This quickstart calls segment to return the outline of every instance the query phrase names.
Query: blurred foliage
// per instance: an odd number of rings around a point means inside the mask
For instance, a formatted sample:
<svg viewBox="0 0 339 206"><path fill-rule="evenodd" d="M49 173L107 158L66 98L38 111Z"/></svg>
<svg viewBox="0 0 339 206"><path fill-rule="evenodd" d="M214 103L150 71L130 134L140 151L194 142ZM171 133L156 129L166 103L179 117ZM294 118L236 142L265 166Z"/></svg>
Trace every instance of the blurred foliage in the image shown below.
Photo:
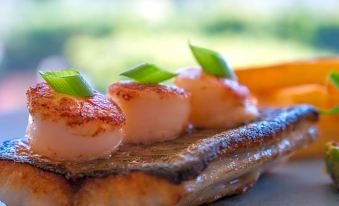
<svg viewBox="0 0 339 206"><path fill-rule="evenodd" d="M66 46L66 55L71 59L74 66L80 68L88 74L96 85L97 88L103 92L108 84L119 79L118 74L128 69L134 65L144 62L151 62L167 70L172 71L185 67L196 64L188 48L186 38L186 34L179 33L175 34L162 34L160 37L154 34L143 34L138 36L124 34L118 35L114 35L105 38L85 37L76 37L70 41ZM243 66L267 63L274 63L278 61L287 61L296 57L301 58L306 58L316 54L319 55L328 55L327 51L320 51L306 47L302 44L287 40L280 41L273 38L261 38L236 35L227 35L227 37L220 35L211 38L201 35L194 35L193 39L198 39L201 45L207 45L211 48L218 50L226 56L230 65ZM278 48L280 52L273 52ZM147 39L142 37L147 35Z"/></svg>
<svg viewBox="0 0 339 206"><path fill-rule="evenodd" d="M4 63L4 68L25 69L30 69L36 67L38 63L44 58L50 55L63 55L63 52L66 41L73 36L84 35L84 34L98 37L107 35L113 32L114 29L110 23L96 20L92 20L79 22L72 22L64 21L51 23L52 22L47 20L41 23L29 22L25 22L25 24L19 27L17 31L14 32L5 39L6 51Z"/></svg>
<svg viewBox="0 0 339 206"><path fill-rule="evenodd" d="M241 66L252 64L260 64L306 57L333 54L339 51L339 19L332 16L326 17L298 9L264 16L256 16L246 15L236 10L220 8L204 12L191 11L180 1L175 1L174 12L161 19L154 17L150 20L127 9L116 10L97 10L88 4L85 11L74 12L66 9L56 1L34 1L34 9L25 16L25 20L17 24L12 32L4 36L5 54L1 67L5 70L36 68L41 60L51 55L62 55L75 67L80 68L88 74L99 89L104 90L107 84L119 78L118 74L132 66L144 62L151 62L169 70L195 64L187 47L188 40L203 46L212 48L224 54L232 65Z"/></svg>
<svg viewBox="0 0 339 206"><path fill-rule="evenodd" d="M313 42L312 42L314 46L319 48L328 49L334 52L338 53L339 51L339 22L334 23L336 24L323 24L318 28L317 32L314 33Z"/></svg>

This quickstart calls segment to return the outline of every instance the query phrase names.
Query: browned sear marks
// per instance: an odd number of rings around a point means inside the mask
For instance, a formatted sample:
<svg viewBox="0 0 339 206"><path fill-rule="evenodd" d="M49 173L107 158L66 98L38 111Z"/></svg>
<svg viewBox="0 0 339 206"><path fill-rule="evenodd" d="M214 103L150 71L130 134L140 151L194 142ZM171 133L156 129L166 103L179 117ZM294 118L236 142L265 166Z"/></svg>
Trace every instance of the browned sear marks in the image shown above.
<svg viewBox="0 0 339 206"><path fill-rule="evenodd" d="M125 119L119 107L114 103L109 101L107 97L95 91L93 96L84 98L71 96L55 92L49 87L47 83L38 83L35 87L31 87L26 93L28 101L28 108L31 115L38 115L43 118L56 121L60 120L64 120L68 126L78 126L93 121L99 121L114 126L120 126L124 123Z"/></svg>

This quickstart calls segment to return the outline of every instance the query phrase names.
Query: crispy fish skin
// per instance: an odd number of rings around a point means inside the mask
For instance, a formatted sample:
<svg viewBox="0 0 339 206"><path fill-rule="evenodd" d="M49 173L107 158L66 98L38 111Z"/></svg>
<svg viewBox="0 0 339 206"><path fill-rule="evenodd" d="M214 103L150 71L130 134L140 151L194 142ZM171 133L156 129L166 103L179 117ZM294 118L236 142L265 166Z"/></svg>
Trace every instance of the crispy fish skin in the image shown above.
<svg viewBox="0 0 339 206"><path fill-rule="evenodd" d="M205 130L198 130L190 132L183 136L174 140L147 145L124 145L108 159L104 159L82 162L64 162L52 161L45 157L40 156L36 154L32 155L29 147L20 139L5 142L3 147L0 148L0 159L7 160L13 160L18 162L27 163L45 170L61 174L70 179L80 179L84 177L100 177L110 175L116 175L132 171L141 171L153 175L159 176L177 184L181 182L197 176L207 167L209 162L223 154L230 155L239 150L247 150L253 148L258 148L280 140L282 133L292 131L299 123L306 122L316 122L318 119L318 113L314 108L306 105L292 107L283 109L270 109L262 110L260 118L253 122L234 129L226 130L221 129Z"/></svg>
<svg viewBox="0 0 339 206"><path fill-rule="evenodd" d="M183 185L172 184L164 179L158 177L145 174L141 172L135 172L123 175L111 176L104 178L94 178L86 180L86 181L74 197L74 205L80 206L93 205L103 206L104 205L121 205L128 206L143 205L147 206L174 205L178 203L184 196L184 189Z"/></svg>
<svg viewBox="0 0 339 206"><path fill-rule="evenodd" d="M72 190L67 180L62 176L52 173L40 170L30 165L17 163L10 161L0 161L0 191L1 201L5 202L9 206L37 206L41 205L58 206L67 206L72 204Z"/></svg>
<svg viewBox="0 0 339 206"><path fill-rule="evenodd" d="M65 194L73 194L69 198L70 205L165 205L175 205L179 206L190 205L197 205L214 201L219 198L243 192L255 182L262 172L294 151L311 143L316 136L316 129L315 124L318 118L318 112L311 107L303 105L281 110L266 110L262 112L262 117L256 122L226 132L214 131L214 135L210 136L212 131L198 131L200 135L190 134L184 139L161 143L154 146L132 146L120 151L109 160L99 160L94 163L86 163L74 165L63 165L59 163L52 165L45 159L36 159L18 155L13 149L13 145L8 145L1 148L0 160L10 165L20 161L24 165L30 164L42 169L35 169L33 175L44 170L54 172L53 175L62 179L52 179L44 184L50 185L63 184L60 188L68 188L73 184L73 193L65 189ZM118 166L125 168L107 167L108 163ZM127 153L129 149L139 150L134 153ZM174 151L174 155L168 153L167 147ZM105 166L108 171L98 170L97 166L101 169ZM27 190L34 190L27 183ZM2 174L1 179L6 179L6 174ZM11 187L10 183L5 187ZM0 201L4 197L0 196ZM139 155L139 159L135 157Z"/></svg>

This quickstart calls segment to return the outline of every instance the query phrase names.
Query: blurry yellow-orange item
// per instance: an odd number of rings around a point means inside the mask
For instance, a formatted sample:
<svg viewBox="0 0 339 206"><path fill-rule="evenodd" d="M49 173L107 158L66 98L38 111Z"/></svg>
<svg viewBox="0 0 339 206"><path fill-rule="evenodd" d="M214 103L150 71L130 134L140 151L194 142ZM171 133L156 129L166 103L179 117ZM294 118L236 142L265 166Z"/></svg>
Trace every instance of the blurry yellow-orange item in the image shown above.
<svg viewBox="0 0 339 206"><path fill-rule="evenodd" d="M304 85L290 86L283 88L274 90L267 93L259 93L256 95L260 100L260 106L265 107L274 105L275 106L287 106L295 104L309 103L319 108L324 108L327 102L327 93L325 85L315 84L306 84Z"/></svg>
<svg viewBox="0 0 339 206"><path fill-rule="evenodd" d="M333 71L339 72L339 57L337 58L328 58L307 60L269 66L252 68L240 68L236 70L236 74L240 82L248 87L251 91L258 99L259 107L266 107L273 106L280 107L304 103L311 104L320 109L328 109L339 104L339 89L334 86L327 78L329 73ZM339 140L339 115L322 115L319 124L319 138L314 144L296 154L297 157L318 156L322 155L324 151L325 143L332 140Z"/></svg>
<svg viewBox="0 0 339 206"><path fill-rule="evenodd" d="M300 85L309 84L319 84L324 85L328 75L332 71L339 71L339 57L337 58L328 58L314 59L281 64L274 65L261 67L256 67L236 68L236 74L240 82L245 84L251 91L262 92L284 87Z"/></svg>

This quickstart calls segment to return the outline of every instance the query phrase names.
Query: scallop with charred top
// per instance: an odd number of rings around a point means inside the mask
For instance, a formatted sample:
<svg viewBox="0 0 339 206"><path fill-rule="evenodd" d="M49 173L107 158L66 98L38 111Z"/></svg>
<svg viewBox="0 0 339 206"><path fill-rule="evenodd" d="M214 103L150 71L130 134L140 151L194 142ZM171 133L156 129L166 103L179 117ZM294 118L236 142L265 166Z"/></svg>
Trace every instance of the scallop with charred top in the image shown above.
<svg viewBox="0 0 339 206"><path fill-rule="evenodd" d="M175 84L191 93L192 97L191 98L192 109L191 111L190 120L195 127L204 128L231 128L253 120L259 115L253 100L250 95L249 90L244 86L240 85L237 81L214 76L207 73L197 68L190 68L186 69L179 70L179 75L174 80Z"/></svg>
<svg viewBox="0 0 339 206"><path fill-rule="evenodd" d="M168 140L176 138L187 126L189 122L190 104L190 95L185 90L176 87L157 84L145 84L127 81L123 81L112 84L108 89L108 96L110 100L115 102L119 105L126 117L126 123L123 128L124 138L124 142L129 143L140 143L147 144L155 142Z"/></svg>
<svg viewBox="0 0 339 206"><path fill-rule="evenodd" d="M91 97L84 98L71 96L55 92L45 83L39 83L34 88L30 88L27 93L29 116L29 123L27 129L27 134L32 151L39 154L46 156L52 159L70 161L81 161L99 158L107 156L119 146L122 140L122 135L121 128L125 121L125 118L120 109L116 104L110 101L103 95L97 92Z"/></svg>

